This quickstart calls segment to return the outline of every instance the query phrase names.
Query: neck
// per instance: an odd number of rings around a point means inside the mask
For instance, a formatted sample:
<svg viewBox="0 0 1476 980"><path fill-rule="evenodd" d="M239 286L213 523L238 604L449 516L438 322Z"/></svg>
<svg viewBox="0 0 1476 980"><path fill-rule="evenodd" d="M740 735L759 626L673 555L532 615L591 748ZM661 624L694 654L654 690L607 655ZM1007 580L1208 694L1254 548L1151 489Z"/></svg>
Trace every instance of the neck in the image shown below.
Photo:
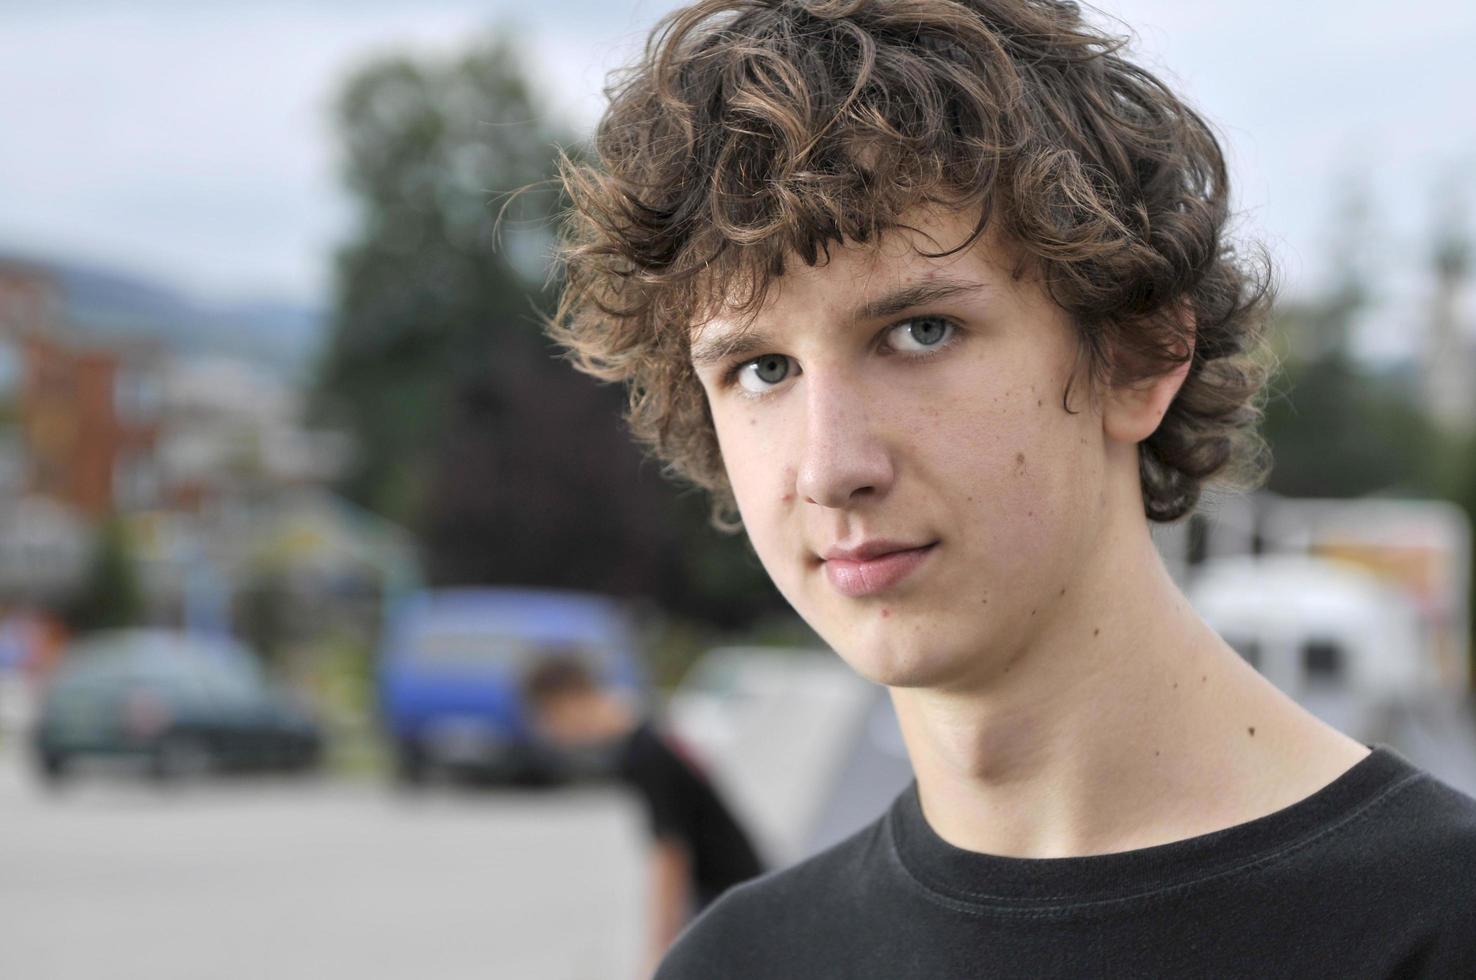
<svg viewBox="0 0 1476 980"><path fill-rule="evenodd" d="M957 689L893 688L891 692L928 822L943 839L964 849L1020 857L1078 856L1144 847L1217 830L1291 804L1332 779L1367 749L1315 720L1259 676L1196 615L1163 566L1143 523L1140 534L1105 535L1124 544L1091 565L1098 573L1078 590L1079 601L1042 626L1008 661L1009 668Z"/></svg>

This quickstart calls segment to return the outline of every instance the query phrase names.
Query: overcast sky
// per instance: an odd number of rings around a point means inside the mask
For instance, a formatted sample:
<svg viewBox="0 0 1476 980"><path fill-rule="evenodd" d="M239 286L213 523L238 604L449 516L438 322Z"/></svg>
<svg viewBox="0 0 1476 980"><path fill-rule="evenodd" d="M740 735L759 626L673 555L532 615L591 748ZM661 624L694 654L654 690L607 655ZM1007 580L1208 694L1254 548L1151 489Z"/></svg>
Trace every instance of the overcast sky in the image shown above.
<svg viewBox="0 0 1476 980"><path fill-rule="evenodd" d="M270 296L324 304L329 294L328 255L351 227L351 207L338 187L329 107L341 78L366 58L391 49L451 49L473 32L497 24L515 27L550 108L584 131L599 113L603 75L626 61L652 22L674 4L663 0L546 0L535 5L502 0L268 0L210 3L163 0L0 0L0 246L95 260L166 279L208 297ZM1469 0L1237 0L1123 0L1103 7L1136 29L1143 59L1168 76L1221 130L1228 140L1247 230L1268 239L1281 263L1288 292L1313 288L1326 274L1326 244L1341 185L1362 181L1372 195L1370 253L1391 281L1413 282L1440 188L1461 185L1466 201L1476 198L1476 4ZM1438 206L1449 210L1460 197L1446 192Z"/></svg>

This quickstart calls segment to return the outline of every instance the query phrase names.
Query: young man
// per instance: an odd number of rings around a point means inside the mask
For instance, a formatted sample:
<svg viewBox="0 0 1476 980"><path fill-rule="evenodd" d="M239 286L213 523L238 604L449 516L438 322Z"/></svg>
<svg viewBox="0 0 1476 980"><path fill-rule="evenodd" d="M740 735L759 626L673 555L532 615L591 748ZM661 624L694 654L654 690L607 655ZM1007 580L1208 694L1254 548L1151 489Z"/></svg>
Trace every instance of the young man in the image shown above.
<svg viewBox="0 0 1476 980"><path fill-rule="evenodd" d="M708 0L672 15L613 93L591 164L564 166L573 207L566 243L568 286L552 331L586 371L629 384L631 428L681 475L708 489L727 524L734 511L773 580L793 606L856 671L889 688L917 779L876 823L826 853L730 891L684 933L658 973L660 979L1209 976L1476 977L1476 805L1384 746L1367 747L1320 722L1265 681L1195 614L1162 566L1148 527L1190 513L1207 482L1252 484L1265 467L1254 429L1264 377L1265 276L1226 240L1228 186L1220 147L1200 117L1081 18L1077 4L1050 0Z"/></svg>
<svg viewBox="0 0 1476 980"><path fill-rule="evenodd" d="M524 703L531 712L536 730L555 745L570 751L608 753L615 774L638 793L646 809L653 841L650 864L650 900L646 956L654 966L687 922L731 886L762 874L763 867L751 841L702 771L679 752L628 701L603 686L575 653L550 656L533 669L524 682Z"/></svg>

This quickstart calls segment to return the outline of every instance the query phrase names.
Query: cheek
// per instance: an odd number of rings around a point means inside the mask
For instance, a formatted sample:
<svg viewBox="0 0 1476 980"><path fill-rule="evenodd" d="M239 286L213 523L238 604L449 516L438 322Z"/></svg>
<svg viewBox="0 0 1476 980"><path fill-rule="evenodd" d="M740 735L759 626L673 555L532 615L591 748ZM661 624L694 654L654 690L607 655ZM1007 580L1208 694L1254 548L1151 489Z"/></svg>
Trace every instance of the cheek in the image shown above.
<svg viewBox="0 0 1476 980"><path fill-rule="evenodd" d="M758 419L750 413L740 411L714 414L714 427L725 472L745 522L758 516L757 499L764 485L772 481L775 476L762 468L762 441L758 436Z"/></svg>
<svg viewBox="0 0 1476 980"><path fill-rule="evenodd" d="M795 466L775 443L769 430L761 430L760 418L754 413L739 410L715 419L715 427L726 473L746 531L764 565L773 573L776 569L772 560L786 539L784 527L785 516L794 506Z"/></svg>
<svg viewBox="0 0 1476 980"><path fill-rule="evenodd" d="M804 543L795 522L795 490L797 467L784 446L775 444L780 431L762 421L756 412L741 410L711 413L723 465L743 526L743 530L771 582L788 603L818 631L820 627L805 593L803 554Z"/></svg>
<svg viewBox="0 0 1476 980"><path fill-rule="evenodd" d="M924 481L943 498L949 512L957 517L955 531L964 547L987 556L1003 582L1030 577L1042 566L1043 555L1069 553L1074 528L1092 515L1091 491L1099 483L1101 460L1092 454L1091 419L1089 413L1067 414L1061 404L1063 380L1030 381L983 395L971 404L963 404L928 430L926 456L937 470Z"/></svg>

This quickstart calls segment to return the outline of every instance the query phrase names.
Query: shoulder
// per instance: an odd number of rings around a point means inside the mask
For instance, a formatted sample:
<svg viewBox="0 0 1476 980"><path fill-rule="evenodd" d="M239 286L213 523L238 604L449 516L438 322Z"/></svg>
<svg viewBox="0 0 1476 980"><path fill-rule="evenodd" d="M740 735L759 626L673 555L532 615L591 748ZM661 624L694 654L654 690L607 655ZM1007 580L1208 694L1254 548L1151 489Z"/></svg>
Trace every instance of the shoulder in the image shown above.
<svg viewBox="0 0 1476 980"><path fill-rule="evenodd" d="M649 719L642 719L626 733L624 740L624 748L630 752L662 752L665 748L665 744Z"/></svg>
<svg viewBox="0 0 1476 980"><path fill-rule="evenodd" d="M1425 943L1421 953L1426 975L1476 977L1476 799L1427 774L1414 784L1401 821L1390 821L1390 868L1397 867L1398 883L1388 892L1391 901L1415 912Z"/></svg>
<svg viewBox="0 0 1476 980"><path fill-rule="evenodd" d="M1444 900L1460 911L1470 929L1468 937L1476 947L1476 799L1427 773L1422 773L1410 786L1382 824L1382 834L1392 862L1404 866L1413 880L1412 891L1423 892L1431 902Z"/></svg>
<svg viewBox="0 0 1476 980"><path fill-rule="evenodd" d="M674 769L679 765L678 757L662 734L657 731L649 721L643 721L625 736L619 752L620 761L625 770L639 772L664 771Z"/></svg>
<svg viewBox="0 0 1476 980"><path fill-rule="evenodd" d="M1361 918L1389 936L1401 935L1414 956L1409 962L1423 965L1419 975L1476 976L1476 800L1424 770L1412 769L1368 806L1332 832L1317 861L1324 882L1334 887L1331 903L1362 908Z"/></svg>
<svg viewBox="0 0 1476 980"><path fill-rule="evenodd" d="M1425 770L1412 768L1405 777L1387 789L1364 816L1359 837L1364 848L1372 844L1376 853L1384 852L1402 861L1422 865L1432 862L1449 867L1458 866L1469 873L1468 884L1476 888L1476 799L1448 784Z"/></svg>
<svg viewBox="0 0 1476 980"><path fill-rule="evenodd" d="M795 865L763 875L729 889L686 928L663 961L655 980L715 980L722 977L773 976L778 964L793 965L804 958L806 950L822 945L831 925L855 919L852 909L864 899L865 879L884 858L885 815L847 839Z"/></svg>
<svg viewBox="0 0 1476 980"><path fill-rule="evenodd" d="M1421 906L1447 896L1428 890L1434 876L1449 888L1462 889L1466 904L1476 907L1476 800L1399 755L1387 756L1388 772L1383 784L1352 805L1333 809L1318 822L1315 833L1287 852L1311 863L1336 880L1373 882L1402 891Z"/></svg>

